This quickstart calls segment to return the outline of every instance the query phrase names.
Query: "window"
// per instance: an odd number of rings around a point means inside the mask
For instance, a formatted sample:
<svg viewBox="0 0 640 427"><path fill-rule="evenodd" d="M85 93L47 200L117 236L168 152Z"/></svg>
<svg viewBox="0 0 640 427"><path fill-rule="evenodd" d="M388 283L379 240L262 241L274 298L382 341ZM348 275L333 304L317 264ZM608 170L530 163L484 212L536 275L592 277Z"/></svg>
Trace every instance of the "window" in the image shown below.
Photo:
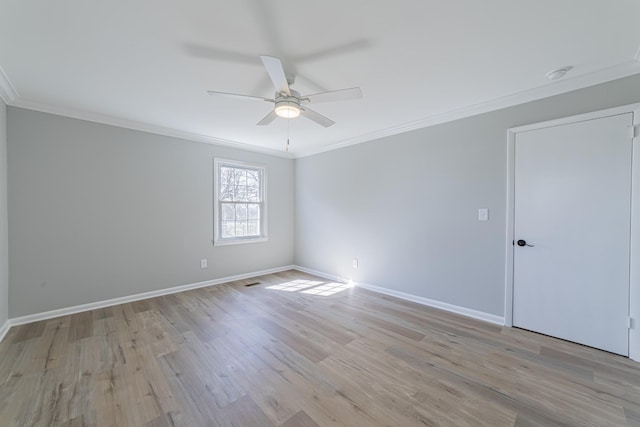
<svg viewBox="0 0 640 427"><path fill-rule="evenodd" d="M266 199L265 195L266 181L266 171L264 166L222 159L215 159L214 164L214 211L214 244L219 245L252 242L265 241L267 237L266 228Z"/></svg>

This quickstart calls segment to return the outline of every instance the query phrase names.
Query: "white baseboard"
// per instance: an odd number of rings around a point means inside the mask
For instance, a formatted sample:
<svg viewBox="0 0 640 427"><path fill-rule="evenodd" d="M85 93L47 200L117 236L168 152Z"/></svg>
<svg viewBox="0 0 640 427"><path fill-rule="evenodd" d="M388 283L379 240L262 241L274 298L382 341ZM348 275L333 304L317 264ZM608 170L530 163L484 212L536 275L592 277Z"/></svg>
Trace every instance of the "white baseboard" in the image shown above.
<svg viewBox="0 0 640 427"><path fill-rule="evenodd" d="M177 286L169 288L121 297L44 312L9 319L0 328L0 343L11 327L97 309L181 292L189 290L241 280L263 275L276 273L292 269L339 282L349 282L348 279L296 265L291 265L226 277L212 280ZM363 283L353 282L354 285L380 293L428 306L433 307L496 324L504 325L504 318L502 317L414 295L377 286Z"/></svg>
<svg viewBox="0 0 640 427"><path fill-rule="evenodd" d="M476 319L503 326L506 323L504 317L459 306L407 293L365 283L353 282L354 285L369 290L401 299L440 309ZM348 280L341 277L318 271L295 265L294 268L299 271L340 282L348 282Z"/></svg>
<svg viewBox="0 0 640 427"><path fill-rule="evenodd" d="M484 321L500 325L504 325L504 318L500 316L463 307L406 293L390 289L368 284L354 282L354 285L376 292L413 302L451 312Z"/></svg>
<svg viewBox="0 0 640 427"><path fill-rule="evenodd" d="M7 320L0 328L0 342L2 342L2 341L8 332L11 326L10 321L11 320Z"/></svg>
<svg viewBox="0 0 640 427"><path fill-rule="evenodd" d="M275 268L226 277L212 280L177 286L173 287L106 300L85 304L28 315L10 319L8 320L0 331L6 333L10 327L29 323L92 310L156 297L166 295L173 294L189 290L241 280L263 275L281 272L286 270L295 269L295 266L283 266ZM0 342L3 336L0 332Z"/></svg>
<svg viewBox="0 0 640 427"><path fill-rule="evenodd" d="M296 265L294 265L293 268L298 271L313 275L337 282L347 283L349 280L323 272Z"/></svg>

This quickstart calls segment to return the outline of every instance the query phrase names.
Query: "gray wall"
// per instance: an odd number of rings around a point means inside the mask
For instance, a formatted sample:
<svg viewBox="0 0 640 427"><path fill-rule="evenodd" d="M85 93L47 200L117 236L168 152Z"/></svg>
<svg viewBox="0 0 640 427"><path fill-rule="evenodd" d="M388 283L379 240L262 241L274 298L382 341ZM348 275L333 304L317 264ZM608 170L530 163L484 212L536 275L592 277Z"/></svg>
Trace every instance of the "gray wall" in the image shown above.
<svg viewBox="0 0 640 427"><path fill-rule="evenodd" d="M287 159L156 135L21 109L8 107L8 185L10 274L9 315L15 317L133 294L293 264L293 202L294 160ZM213 156L266 164L268 169L268 242L217 247L212 247L213 229ZM208 269L200 269L200 258L208 258Z"/></svg>
<svg viewBox="0 0 640 427"><path fill-rule="evenodd" d="M504 310L504 287L506 163L506 130L511 127L640 101L640 76L636 76L548 99L296 160L291 160L156 135L10 107L6 113L8 142L4 140L4 103L0 107L0 325L7 317L7 292L10 304L9 317L14 317L296 263L304 267L500 316ZM269 176L269 241L265 243L212 247L212 162L214 156L267 164ZM9 265L7 270L7 223L5 142L8 153ZM477 222L477 208L490 208L490 222ZM209 268L200 270L199 259L208 258ZM361 268L353 270L350 259L359 258Z"/></svg>
<svg viewBox="0 0 640 427"><path fill-rule="evenodd" d="M640 102L640 74L629 78L518 106L296 160L296 259L297 265L355 280L500 316L504 315L507 156L507 128L617 106ZM478 208L490 208L490 221L481 223L477 220ZM354 257L359 259L359 270L352 269L351 262Z"/></svg>
<svg viewBox="0 0 640 427"><path fill-rule="evenodd" d="M2 100L0 100L0 328L8 319L9 276L8 269L8 233L7 210L7 149L6 126L6 106Z"/></svg>

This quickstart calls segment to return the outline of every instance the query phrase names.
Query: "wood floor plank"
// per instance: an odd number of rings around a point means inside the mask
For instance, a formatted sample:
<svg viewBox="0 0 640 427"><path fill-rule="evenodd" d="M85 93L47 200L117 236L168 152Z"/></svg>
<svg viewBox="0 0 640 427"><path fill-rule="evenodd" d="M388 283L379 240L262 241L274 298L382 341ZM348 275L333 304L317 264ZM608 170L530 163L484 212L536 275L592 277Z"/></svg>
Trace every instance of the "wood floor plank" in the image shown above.
<svg viewBox="0 0 640 427"><path fill-rule="evenodd" d="M630 426L640 426L640 412L633 410L625 408L625 410L624 410L627 421Z"/></svg>
<svg viewBox="0 0 640 427"><path fill-rule="evenodd" d="M28 324L20 325L15 327L15 331L11 331L12 333L10 339L15 343L40 337L44 331L46 326L46 322L36 322Z"/></svg>
<svg viewBox="0 0 640 427"><path fill-rule="evenodd" d="M73 342L77 340L93 336L93 312L82 312L70 316L70 326L68 332L68 341Z"/></svg>
<svg viewBox="0 0 640 427"><path fill-rule="evenodd" d="M224 409L225 414L229 419L233 420L231 425L235 427L252 426L263 426L265 427L276 426L262 411L248 395L239 399Z"/></svg>
<svg viewBox="0 0 640 427"><path fill-rule="evenodd" d="M299 411L282 425L282 427L320 427L307 413L303 411Z"/></svg>
<svg viewBox="0 0 640 427"><path fill-rule="evenodd" d="M18 326L11 329L0 346L0 425L10 427L43 426L136 427L223 426L264 427L375 426L640 426L640 365L623 357L514 328L505 328L358 288L349 288L305 273L287 271Z"/></svg>
<svg viewBox="0 0 640 427"><path fill-rule="evenodd" d="M310 360L316 363L328 357L328 353L322 348L315 343L287 329L268 319L260 319L260 327L272 336L280 341L284 344L293 349Z"/></svg>

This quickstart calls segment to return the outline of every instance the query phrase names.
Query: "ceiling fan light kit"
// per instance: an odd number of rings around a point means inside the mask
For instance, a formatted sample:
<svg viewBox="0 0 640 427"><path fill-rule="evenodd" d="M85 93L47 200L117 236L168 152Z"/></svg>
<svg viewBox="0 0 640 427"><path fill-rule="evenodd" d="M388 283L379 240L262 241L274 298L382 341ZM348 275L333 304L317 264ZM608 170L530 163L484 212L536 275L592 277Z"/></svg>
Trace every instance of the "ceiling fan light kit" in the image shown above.
<svg viewBox="0 0 640 427"><path fill-rule="evenodd" d="M299 103L294 100L288 99L283 100L276 100L275 105L275 114L279 117L289 119L296 118L300 116L301 112Z"/></svg>

